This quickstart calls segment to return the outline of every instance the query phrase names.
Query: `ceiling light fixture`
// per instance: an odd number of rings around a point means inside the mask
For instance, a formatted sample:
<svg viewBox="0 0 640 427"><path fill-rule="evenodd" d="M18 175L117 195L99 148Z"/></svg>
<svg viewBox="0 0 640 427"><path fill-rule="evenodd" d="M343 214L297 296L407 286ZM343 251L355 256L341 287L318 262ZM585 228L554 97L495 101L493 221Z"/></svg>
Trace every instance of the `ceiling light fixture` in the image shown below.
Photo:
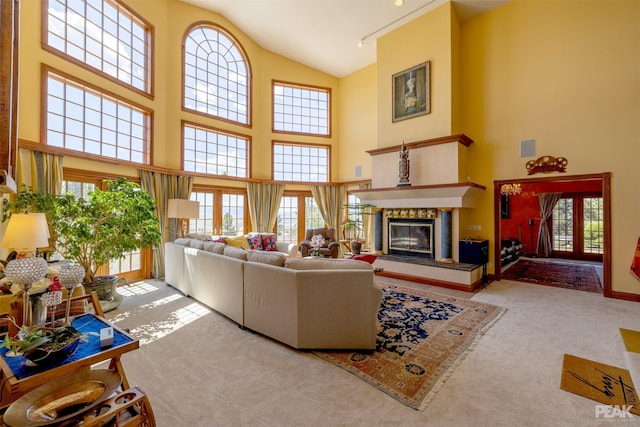
<svg viewBox="0 0 640 427"><path fill-rule="evenodd" d="M365 40L385 30L403 20L409 16L425 8L435 2L437 0L431 0L412 11L382 27L366 35L360 39L358 46L363 48ZM401 7L405 0L394 0L394 4Z"/></svg>

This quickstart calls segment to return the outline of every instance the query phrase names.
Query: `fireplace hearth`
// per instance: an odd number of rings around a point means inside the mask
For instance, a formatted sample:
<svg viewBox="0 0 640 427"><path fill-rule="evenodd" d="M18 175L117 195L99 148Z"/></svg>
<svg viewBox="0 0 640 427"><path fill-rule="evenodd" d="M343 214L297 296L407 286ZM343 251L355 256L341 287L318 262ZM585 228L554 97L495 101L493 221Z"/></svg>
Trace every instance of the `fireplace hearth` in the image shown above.
<svg viewBox="0 0 640 427"><path fill-rule="evenodd" d="M435 258L435 220L431 219L388 219L388 254L393 255L403 255L429 258L431 259Z"/></svg>

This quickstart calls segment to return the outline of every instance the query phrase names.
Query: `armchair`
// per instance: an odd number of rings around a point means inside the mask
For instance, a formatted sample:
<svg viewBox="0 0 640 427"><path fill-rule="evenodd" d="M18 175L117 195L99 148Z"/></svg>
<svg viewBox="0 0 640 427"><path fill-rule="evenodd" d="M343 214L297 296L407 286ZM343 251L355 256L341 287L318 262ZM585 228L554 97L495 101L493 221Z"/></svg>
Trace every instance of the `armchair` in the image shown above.
<svg viewBox="0 0 640 427"><path fill-rule="evenodd" d="M324 246L320 248L320 254L325 257L338 258L339 256L340 243L336 238L336 230L332 228L315 228L315 229L306 229L305 239L300 244L300 251L303 257L310 256L312 248L311 243L311 238L315 235L319 234L323 236L325 242Z"/></svg>

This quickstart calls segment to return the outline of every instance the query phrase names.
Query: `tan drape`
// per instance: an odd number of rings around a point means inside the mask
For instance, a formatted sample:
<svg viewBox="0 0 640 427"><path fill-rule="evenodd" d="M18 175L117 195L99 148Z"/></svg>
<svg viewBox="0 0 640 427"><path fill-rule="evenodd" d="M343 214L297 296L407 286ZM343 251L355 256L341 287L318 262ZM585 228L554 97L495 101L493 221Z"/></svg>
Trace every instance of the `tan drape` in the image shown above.
<svg viewBox="0 0 640 427"><path fill-rule="evenodd" d="M178 235L178 226L177 219L167 219L168 198L176 198L189 199L193 185L193 177L172 175L156 172L140 170L141 187L146 191L155 199L156 207L156 213L163 238L163 243ZM160 244L157 248L154 248L153 256L152 275L156 278L164 278L164 244Z"/></svg>
<svg viewBox="0 0 640 427"><path fill-rule="evenodd" d="M539 256L545 257L549 257L552 251L552 245L551 236L547 222L551 217L555 206L562 195L562 193L540 193L538 196L541 220L538 236L538 243L537 252Z"/></svg>
<svg viewBox="0 0 640 427"><path fill-rule="evenodd" d="M18 192L25 185L30 187L35 191L47 194L53 194L57 195L61 193L63 177L63 156L52 154L44 153L23 148L18 149L18 163L16 173Z"/></svg>
<svg viewBox="0 0 640 427"><path fill-rule="evenodd" d="M343 207L346 202L346 188L343 186L310 186L312 194L325 223L331 228L335 229L337 234L340 230L340 225L343 211Z"/></svg>
<svg viewBox="0 0 640 427"><path fill-rule="evenodd" d="M248 182L247 186L248 206L249 208L252 231L259 232L272 232L277 222L277 216L281 200L284 193L285 186L281 184L258 183Z"/></svg>

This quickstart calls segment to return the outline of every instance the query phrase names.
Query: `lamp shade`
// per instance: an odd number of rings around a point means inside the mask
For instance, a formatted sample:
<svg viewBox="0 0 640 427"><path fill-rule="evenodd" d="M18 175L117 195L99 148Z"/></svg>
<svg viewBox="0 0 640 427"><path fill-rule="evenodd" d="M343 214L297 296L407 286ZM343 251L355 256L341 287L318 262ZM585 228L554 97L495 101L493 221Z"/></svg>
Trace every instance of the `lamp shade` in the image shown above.
<svg viewBox="0 0 640 427"><path fill-rule="evenodd" d="M168 199L168 218L199 218L199 202L182 199Z"/></svg>
<svg viewBox="0 0 640 427"><path fill-rule="evenodd" d="M25 214L13 213L10 218L0 246L8 248L12 248L18 251L24 250L25 251L34 250L37 248L50 246L48 241L49 235L48 224L44 213L31 213Z"/></svg>

